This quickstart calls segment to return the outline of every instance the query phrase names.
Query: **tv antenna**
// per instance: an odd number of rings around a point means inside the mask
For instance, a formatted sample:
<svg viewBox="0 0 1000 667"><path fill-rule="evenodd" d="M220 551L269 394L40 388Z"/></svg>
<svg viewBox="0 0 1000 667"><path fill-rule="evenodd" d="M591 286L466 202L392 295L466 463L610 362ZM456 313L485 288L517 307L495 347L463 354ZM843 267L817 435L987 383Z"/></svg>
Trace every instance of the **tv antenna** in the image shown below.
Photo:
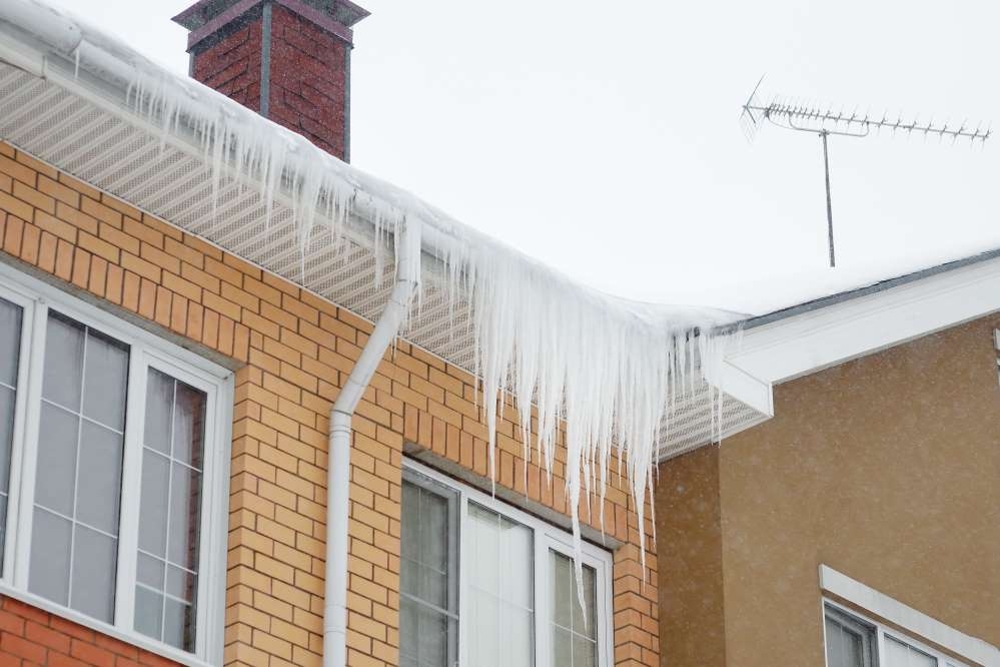
<svg viewBox="0 0 1000 667"><path fill-rule="evenodd" d="M922 124L916 116L907 122L900 114L891 119L887 113L874 117L867 113L860 115L857 108L849 114L842 109L835 113L832 107L824 108L806 105L776 97L768 104L761 103L758 98L758 90L764 77L762 76L742 109L740 120L748 139L752 140L765 121L785 129L816 134L821 138L824 158L830 268L836 267L828 147L828 137L833 135L857 138L867 137L874 130L879 133L883 130L928 136L937 136L940 140L951 137L952 143L960 139L968 139L971 144L977 141L984 143L992 135L989 126L984 131L980 123L973 129L966 119L958 128L949 123L935 124L933 120Z"/></svg>

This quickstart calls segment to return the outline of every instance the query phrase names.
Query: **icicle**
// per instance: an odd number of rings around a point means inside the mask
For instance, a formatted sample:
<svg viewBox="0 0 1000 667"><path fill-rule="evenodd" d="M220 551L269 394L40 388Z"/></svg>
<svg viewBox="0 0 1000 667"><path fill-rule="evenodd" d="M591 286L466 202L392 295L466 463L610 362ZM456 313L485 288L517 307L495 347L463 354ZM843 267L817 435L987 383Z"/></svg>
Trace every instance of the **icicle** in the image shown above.
<svg viewBox="0 0 1000 667"><path fill-rule="evenodd" d="M488 425L490 478L496 479L496 432L508 397L516 410L524 459L540 466L552 484L558 446L566 447L564 490L572 519L578 583L582 585L580 504L587 501L588 519L593 522L591 502L600 502L596 515L603 531L611 462L616 459L618 482L626 488L637 513L641 561L645 572L646 502L650 502L657 447L677 412L696 399L710 401L713 434L722 435L721 396L704 383L705 369L719 358L727 342L710 335L713 327L736 320L735 315L712 310L659 307L611 298L574 284L555 272L462 225L417 198L341 162L305 140L212 91L163 71L122 45L85 28L85 39L99 39L106 49L135 64L126 95L129 105L161 130L163 141L183 128L193 133L209 172L213 212L219 215L221 194L234 182L256 180L265 213L264 231L272 234L271 217L277 201L289 206L303 277L306 257L318 220L326 221L335 249L352 214L363 216L373 224L377 280L381 280L385 235L391 234L396 244L400 225L411 219L450 241L447 247L433 249L443 266L449 319L454 324L456 309L468 305L472 366L483 395L476 395L476 405Z"/></svg>

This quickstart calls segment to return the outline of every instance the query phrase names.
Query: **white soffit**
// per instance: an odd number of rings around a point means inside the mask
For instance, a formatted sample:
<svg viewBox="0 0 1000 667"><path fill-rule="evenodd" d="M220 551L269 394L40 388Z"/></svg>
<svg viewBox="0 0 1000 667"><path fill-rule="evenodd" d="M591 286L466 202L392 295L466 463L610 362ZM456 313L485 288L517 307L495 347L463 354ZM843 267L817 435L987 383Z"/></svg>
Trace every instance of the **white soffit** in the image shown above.
<svg viewBox="0 0 1000 667"><path fill-rule="evenodd" d="M210 168L200 147L168 136L139 117L125 104L120 91L113 91L83 72L76 76L70 63L58 62L11 43L0 44L0 138L51 164L146 211L289 280L370 321L378 319L393 284L391 246L375 252L374 226L367 220L351 219L344 240L334 245L327 230L316 234L303 260L295 240L292 208L279 198L275 201L269 225L266 221L266 203L257 186L247 187L235 178L222 177L214 209ZM473 372L473 334L468 304L463 300L457 305L449 298L447 277L433 258L424 254L423 300L411 323L405 339L456 366ZM743 402L724 396L720 404L713 400L713 389L703 381L676 406L657 451L660 459L677 455L749 427L768 417Z"/></svg>

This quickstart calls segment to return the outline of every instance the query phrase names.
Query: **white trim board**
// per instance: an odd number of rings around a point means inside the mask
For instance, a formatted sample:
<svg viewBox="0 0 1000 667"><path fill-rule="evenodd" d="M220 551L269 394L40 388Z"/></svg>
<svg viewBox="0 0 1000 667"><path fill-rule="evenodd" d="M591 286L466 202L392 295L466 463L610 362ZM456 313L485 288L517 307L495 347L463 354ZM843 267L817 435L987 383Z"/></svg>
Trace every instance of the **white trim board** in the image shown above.
<svg viewBox="0 0 1000 667"><path fill-rule="evenodd" d="M1000 649L982 640L965 634L854 579L825 565L819 565L819 576L821 589L855 605L911 633L958 655L990 667L1000 667Z"/></svg>
<svg viewBox="0 0 1000 667"><path fill-rule="evenodd" d="M743 331L710 380L713 385L765 414L773 416L773 386L803 376L980 318L1000 310L1000 258L994 258L925 277L881 291L836 303Z"/></svg>

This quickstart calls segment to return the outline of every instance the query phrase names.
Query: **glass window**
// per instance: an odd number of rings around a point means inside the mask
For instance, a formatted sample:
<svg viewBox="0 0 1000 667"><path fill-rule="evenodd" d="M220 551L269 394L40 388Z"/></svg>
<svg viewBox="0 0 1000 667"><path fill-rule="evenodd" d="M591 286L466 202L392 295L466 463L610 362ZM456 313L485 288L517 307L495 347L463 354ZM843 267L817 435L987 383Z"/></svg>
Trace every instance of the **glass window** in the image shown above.
<svg viewBox="0 0 1000 667"><path fill-rule="evenodd" d="M962 667L963 663L950 658L915 639L910 639L897 631L828 603L825 603L825 623L827 667Z"/></svg>
<svg viewBox="0 0 1000 667"><path fill-rule="evenodd" d="M507 665L533 665L534 621L533 537L530 529L478 504L470 503L466 552L469 557L469 632L477 639L470 643L470 663L487 667L503 667Z"/></svg>
<svg viewBox="0 0 1000 667"><path fill-rule="evenodd" d="M885 648L885 656L884 667L937 667L938 662L935 658L898 639L886 635Z"/></svg>
<svg viewBox="0 0 1000 667"><path fill-rule="evenodd" d="M85 307L51 289L43 301L33 289L12 281L0 285L0 555L6 555L5 584L79 613L74 618L106 630L106 624L155 639L167 655L173 647L212 664L222 659L224 591L222 577L226 544L224 472L211 448L225 421L212 414L214 408L232 403L219 398L228 372L192 358L170 344L103 315L92 316ZM223 488L219 494L204 493L211 482ZM12 489L18 489L19 503L7 502ZM213 633L197 625L211 618Z"/></svg>
<svg viewBox="0 0 1000 667"><path fill-rule="evenodd" d="M610 565L610 555L586 544L583 571L582 608L569 536L559 529L414 464L406 464L402 491L401 665L417 667L536 667L607 667L610 653L602 614L607 614L609 589L603 574Z"/></svg>
<svg viewBox="0 0 1000 667"><path fill-rule="evenodd" d="M150 369L147 376L146 413L144 433L135 614L136 630L190 652L195 646L199 535L206 394L156 369Z"/></svg>
<svg viewBox="0 0 1000 667"><path fill-rule="evenodd" d="M876 667L874 646L875 642L875 628L835 609L827 606L825 615L827 667Z"/></svg>
<svg viewBox="0 0 1000 667"><path fill-rule="evenodd" d="M549 551L551 575L551 618L553 641L552 664L556 667L593 667L598 664L598 642L596 624L596 574L594 568L583 566L583 594L584 604L581 608L575 569L571 558L559 552Z"/></svg>
<svg viewBox="0 0 1000 667"><path fill-rule="evenodd" d="M458 659L457 533L457 494L445 488L437 487L427 479L421 484L405 479L403 486L401 533L401 582L400 649L401 665L417 667L451 667Z"/></svg>
<svg viewBox="0 0 1000 667"><path fill-rule="evenodd" d="M35 530L32 538L29 591L108 623L113 620L127 379L129 347L58 313L50 312L47 328L35 488L34 518Z"/></svg>

